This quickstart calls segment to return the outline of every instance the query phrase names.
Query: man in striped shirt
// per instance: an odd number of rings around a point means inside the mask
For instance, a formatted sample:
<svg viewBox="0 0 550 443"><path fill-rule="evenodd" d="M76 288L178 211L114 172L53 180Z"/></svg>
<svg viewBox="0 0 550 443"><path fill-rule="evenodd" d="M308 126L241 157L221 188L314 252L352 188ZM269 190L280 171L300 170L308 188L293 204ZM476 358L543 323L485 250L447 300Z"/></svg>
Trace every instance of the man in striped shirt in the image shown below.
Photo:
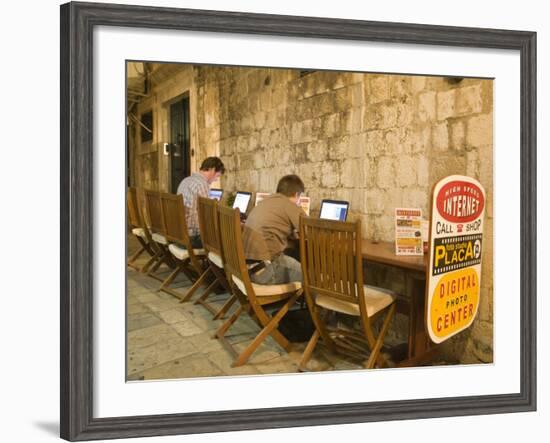
<svg viewBox="0 0 550 443"><path fill-rule="evenodd" d="M221 175L226 171L223 162L217 157L208 157L202 163L199 171L192 174L182 180L177 189L177 194L181 194L186 208L186 220L191 243L194 248L202 248L202 242L200 236L198 217L198 197L203 197L208 198L209 190L209 185L219 179Z"/></svg>

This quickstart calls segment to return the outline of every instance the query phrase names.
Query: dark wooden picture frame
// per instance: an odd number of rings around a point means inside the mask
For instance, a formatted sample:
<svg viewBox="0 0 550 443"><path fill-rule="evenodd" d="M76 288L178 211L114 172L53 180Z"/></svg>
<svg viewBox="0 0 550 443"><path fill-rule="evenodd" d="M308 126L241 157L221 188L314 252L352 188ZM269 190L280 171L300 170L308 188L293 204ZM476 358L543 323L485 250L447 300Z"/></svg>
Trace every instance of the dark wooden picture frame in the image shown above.
<svg viewBox="0 0 550 443"><path fill-rule="evenodd" d="M61 437L70 441L83 440L197 433L409 419L531 411L536 410L536 33L530 32L319 18L85 3L69 3L61 6L61 303ZM93 29L98 26L112 26L272 35L306 38L317 38L505 49L519 51L521 68L521 166L520 184L521 194L520 319L521 323L520 354L520 393L461 397L227 411L216 411L161 415L95 418L93 414L93 247L93 146L92 142L93 94Z"/></svg>

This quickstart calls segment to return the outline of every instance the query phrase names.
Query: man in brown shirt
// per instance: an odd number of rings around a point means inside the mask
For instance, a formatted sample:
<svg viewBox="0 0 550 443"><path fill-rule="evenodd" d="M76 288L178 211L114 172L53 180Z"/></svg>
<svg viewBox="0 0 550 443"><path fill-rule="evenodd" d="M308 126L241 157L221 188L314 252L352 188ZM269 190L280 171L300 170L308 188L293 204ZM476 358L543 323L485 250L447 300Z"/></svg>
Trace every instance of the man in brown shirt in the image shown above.
<svg viewBox="0 0 550 443"><path fill-rule="evenodd" d="M299 225L299 217L306 214L298 204L301 195L304 191L304 185L301 179L296 175L287 175L280 179L277 188L277 193L266 198L257 205L249 214L243 232L243 240L246 259L263 262L265 266L251 274L251 281L260 284L281 284L296 281L302 281L301 265L297 260L284 254L284 250L288 247L288 239L296 236Z"/></svg>

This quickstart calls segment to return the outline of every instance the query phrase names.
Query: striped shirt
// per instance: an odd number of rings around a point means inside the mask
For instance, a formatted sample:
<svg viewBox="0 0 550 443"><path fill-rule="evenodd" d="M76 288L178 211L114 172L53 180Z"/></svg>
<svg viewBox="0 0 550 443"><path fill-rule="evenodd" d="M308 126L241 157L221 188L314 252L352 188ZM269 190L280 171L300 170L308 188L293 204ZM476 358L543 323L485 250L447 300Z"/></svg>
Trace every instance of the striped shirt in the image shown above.
<svg viewBox="0 0 550 443"><path fill-rule="evenodd" d="M208 198L209 189L209 185L207 181L201 173L195 172L181 181L177 189L177 194L182 194L185 207L186 207L186 220L188 231L190 236L200 235L198 217L198 197L203 197Z"/></svg>

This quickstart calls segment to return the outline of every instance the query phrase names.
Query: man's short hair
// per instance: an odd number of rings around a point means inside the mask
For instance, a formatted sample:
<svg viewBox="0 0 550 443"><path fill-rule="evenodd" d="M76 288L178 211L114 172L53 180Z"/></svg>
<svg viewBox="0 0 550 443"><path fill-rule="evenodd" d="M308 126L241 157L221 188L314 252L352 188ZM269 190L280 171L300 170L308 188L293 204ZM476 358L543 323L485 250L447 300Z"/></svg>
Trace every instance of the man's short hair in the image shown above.
<svg viewBox="0 0 550 443"><path fill-rule="evenodd" d="M204 171L207 170L214 168L216 172L220 172L220 170L222 174L225 173L225 167L223 163L220 158L216 157L207 157L202 163L199 169Z"/></svg>
<svg viewBox="0 0 550 443"><path fill-rule="evenodd" d="M292 175L287 175L281 178L278 183L276 192L284 195L288 197L292 197L297 193L303 193L305 189L304 183L298 175L290 174Z"/></svg>

